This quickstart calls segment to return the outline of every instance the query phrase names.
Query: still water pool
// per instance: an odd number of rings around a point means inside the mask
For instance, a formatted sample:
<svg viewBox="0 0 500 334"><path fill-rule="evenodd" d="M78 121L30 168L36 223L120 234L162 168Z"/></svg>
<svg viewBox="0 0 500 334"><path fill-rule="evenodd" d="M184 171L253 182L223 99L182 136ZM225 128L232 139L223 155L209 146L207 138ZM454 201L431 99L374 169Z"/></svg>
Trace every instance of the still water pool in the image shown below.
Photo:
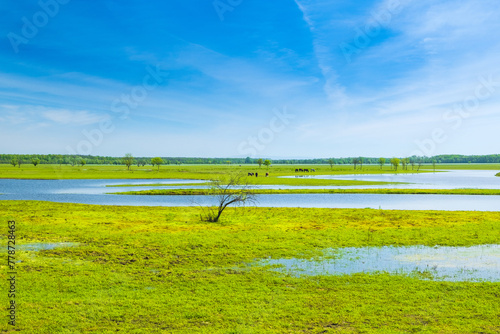
<svg viewBox="0 0 500 334"><path fill-rule="evenodd" d="M44 250L52 250L58 248L71 247L75 247L79 245L78 243L66 242L60 242L58 243L34 243L18 245L16 250L23 251L27 251L36 252Z"/></svg>
<svg viewBox="0 0 500 334"><path fill-rule="evenodd" d="M316 261L300 259L270 259L258 261L257 265L265 266L270 265L279 267L272 270L296 276L327 275L349 275L359 273L368 273L387 272L393 274L410 275L425 279L448 281L483 281L500 282L500 245L478 245L469 247L430 247L420 246L398 247L389 246L381 247L346 248L325 250L324 255L335 258L320 259Z"/></svg>

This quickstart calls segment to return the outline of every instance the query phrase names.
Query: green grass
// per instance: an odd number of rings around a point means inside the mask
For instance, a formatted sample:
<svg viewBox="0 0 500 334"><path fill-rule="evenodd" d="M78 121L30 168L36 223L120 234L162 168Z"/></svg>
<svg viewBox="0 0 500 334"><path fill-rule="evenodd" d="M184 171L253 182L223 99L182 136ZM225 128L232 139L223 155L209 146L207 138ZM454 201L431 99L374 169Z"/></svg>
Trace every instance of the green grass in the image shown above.
<svg viewBox="0 0 500 334"><path fill-rule="evenodd" d="M436 164L436 170L496 170L500 170L500 164L488 163L481 164L477 163L478 164L471 163L473 164L468 164L462 163L464 164L457 163L459 164ZM421 170L433 170L433 168L432 164L426 164L421 166Z"/></svg>
<svg viewBox="0 0 500 334"><path fill-rule="evenodd" d="M500 189L254 189L251 193L258 194L353 194L357 193L374 194L419 194L458 195L500 195ZM209 194L207 189L154 189L152 190L133 191L123 192L115 192L109 194L128 195L205 195Z"/></svg>
<svg viewBox="0 0 500 334"><path fill-rule="evenodd" d="M106 187L143 187L146 186L151 187L178 186L195 186L206 185L209 183L207 182L201 182L199 183L165 183L145 184L128 184L110 185L106 185Z"/></svg>
<svg viewBox="0 0 500 334"><path fill-rule="evenodd" d="M361 170L359 166L355 171L351 165L334 165L332 169L327 165L274 165L269 168L264 167L260 168L256 165L162 165L158 171L156 167L148 166L141 167L133 166L128 170L124 165L94 165L76 166L43 164L36 166L29 164L23 164L20 168L5 164L0 164L0 178L41 179L151 179L159 178L207 179L207 175L216 175L234 171L249 172L258 172L263 177L267 171L271 176L290 175L309 175L313 173L294 173L295 169L301 168L316 169L316 174L327 175L366 174L377 174L384 173L388 174L401 173L433 172L433 165L422 165L419 171L415 170L410 166L404 172L400 167L396 173L390 166L386 165L381 169L379 165L364 165ZM437 164L435 170L500 170L500 164Z"/></svg>
<svg viewBox="0 0 500 334"><path fill-rule="evenodd" d="M384 274L361 274L346 276L293 277L245 264L264 258L308 258L319 256L324 248L395 245L462 246L499 243L500 237L500 212L391 211L364 209L228 208L219 224L200 222L199 208L103 206L27 201L0 201L1 225L6 230L6 219L16 219L18 243L47 242L77 242L80 246L37 252L20 252L18 265L18 331L25 333L277 333L499 333L498 324L500 283L433 282L410 277ZM4 262L1 269L2 291L6 291L7 270ZM0 325L3 332L8 332L5 319Z"/></svg>
<svg viewBox="0 0 500 334"><path fill-rule="evenodd" d="M155 168L145 167L132 167L129 172L125 166L92 165L81 167L50 165L23 165L19 168L8 165L0 165L0 178L29 179L167 179L208 180L213 179L225 174L239 172L246 174L250 172L258 172L260 176L247 178L254 184L276 184L306 186L316 186L331 185L335 186L364 185L375 185L392 184L387 182L373 182L342 180L323 180L304 177L294 178L278 178L282 176L308 176L313 174L330 175L379 173L394 174L387 166L383 171L377 166L366 167L362 170L353 170L350 166L336 167L332 170L329 166L305 166L316 169L316 173L294 173L296 168L304 168L304 166L283 165L275 166L269 168L247 165L202 165L162 166L159 171ZM266 172L270 172L270 177L265 177ZM405 173L416 173L416 171L405 171Z"/></svg>
<svg viewBox="0 0 500 334"><path fill-rule="evenodd" d="M354 171L353 166L345 165L336 165L332 168L327 165L275 165L269 168L264 167L260 168L256 165L171 165L161 166L159 170L150 166L140 167L132 166L129 171L125 166L105 165L68 166L64 165L40 165L36 166L25 164L19 168L4 164L0 166L0 178L27 179L162 179L209 180L228 173L240 172L246 174L250 172L258 172L260 177L248 177L251 182L258 185L285 185L308 186L329 186L386 185L396 183L341 180L330 180L309 178L306 176L317 175L377 174L394 174L425 173L434 171L432 165L423 165L419 171L410 169L394 171L390 166L386 165L382 169L377 165L364 165L362 169L358 168ZM493 164L457 164L455 165L437 165L437 169L459 169L498 170L500 166ZM301 168L316 169L316 173L296 173L295 170ZM282 176L305 176L294 178L279 178ZM264 176L266 172L270 174L269 178Z"/></svg>

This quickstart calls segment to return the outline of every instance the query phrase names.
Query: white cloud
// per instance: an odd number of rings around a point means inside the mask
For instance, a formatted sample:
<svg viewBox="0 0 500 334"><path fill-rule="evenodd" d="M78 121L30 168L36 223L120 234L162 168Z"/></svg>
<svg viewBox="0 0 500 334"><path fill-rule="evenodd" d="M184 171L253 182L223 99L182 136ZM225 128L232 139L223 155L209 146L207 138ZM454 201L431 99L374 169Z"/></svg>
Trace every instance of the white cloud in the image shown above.
<svg viewBox="0 0 500 334"><path fill-rule="evenodd" d="M17 106L7 105L0 105L0 113L2 120L13 125L27 125L31 128L35 127L46 127L52 125L66 125L83 126L96 123L110 118L105 114L103 115L83 110L58 109L35 105L21 105Z"/></svg>
<svg viewBox="0 0 500 334"><path fill-rule="evenodd" d="M85 125L94 124L109 118L109 116L105 115L101 115L93 113L86 111L76 111L51 109L42 112L42 117L48 120L58 124Z"/></svg>
<svg viewBox="0 0 500 334"><path fill-rule="evenodd" d="M308 25L313 37L312 47L313 45L314 54L320 70L323 76L324 82L323 89L327 97L332 104L342 106L346 104L348 99L347 95L345 93L345 88L339 83L338 76L335 68L338 66L334 61L334 57L332 54L332 40L329 35L333 33L329 26L329 22L317 21L313 19L315 13L308 13L310 10L313 12L317 10L319 6L314 6L313 10L309 4L304 4L304 1L294 0L302 14L304 20Z"/></svg>

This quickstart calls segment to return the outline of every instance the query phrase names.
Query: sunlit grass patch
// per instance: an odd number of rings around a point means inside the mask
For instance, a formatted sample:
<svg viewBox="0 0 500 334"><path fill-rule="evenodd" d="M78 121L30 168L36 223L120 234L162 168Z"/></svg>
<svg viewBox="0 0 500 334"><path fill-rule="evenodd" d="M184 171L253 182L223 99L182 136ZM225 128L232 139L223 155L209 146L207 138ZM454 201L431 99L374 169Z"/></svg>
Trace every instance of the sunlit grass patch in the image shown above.
<svg viewBox="0 0 500 334"><path fill-rule="evenodd" d="M428 195L436 194L437 195L500 195L500 189L320 189L322 188L316 189L308 188L310 189L255 189L251 191L255 194L357 194L397 194ZM108 194L129 195L207 195L207 189L152 189L150 190L120 192L114 192Z"/></svg>
<svg viewBox="0 0 500 334"><path fill-rule="evenodd" d="M313 258L321 255L326 248L397 245L461 246L497 243L500 238L500 212L393 211L366 209L228 208L220 223L201 222L198 208L105 206L27 201L0 201L1 218L16 219L18 240L22 244L71 242L79 245L20 253L22 262L17 265L19 274L19 331L29 333L101 333L121 331L128 333L246 333L312 333L325 332L382 333L416 331L434 333L484 332L493 333L497 330L499 283L437 282L385 274L367 275L296 277L249 265L257 260L268 258ZM0 280L6 279L6 270L1 270Z"/></svg>

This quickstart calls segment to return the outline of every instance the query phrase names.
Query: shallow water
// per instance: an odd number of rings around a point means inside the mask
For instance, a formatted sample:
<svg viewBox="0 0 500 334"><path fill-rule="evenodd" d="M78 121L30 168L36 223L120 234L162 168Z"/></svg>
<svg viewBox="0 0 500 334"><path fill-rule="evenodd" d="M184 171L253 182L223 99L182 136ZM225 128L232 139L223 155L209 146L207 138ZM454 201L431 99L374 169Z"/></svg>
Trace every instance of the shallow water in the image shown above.
<svg viewBox="0 0 500 334"><path fill-rule="evenodd" d="M198 188L203 186L179 186L157 187L146 186L111 188L105 185L160 183L166 183L170 184L181 183L204 182L199 180L184 180L180 179L172 180L161 179L155 180L131 180L127 179L99 180L26 180L0 179L0 200L37 200L57 202L108 205L159 206L181 206L216 205L214 197L200 195L162 196L132 195L111 195L105 193L155 189ZM277 194L275 195L257 195L258 202L254 205L262 207L297 207L336 208L366 208L396 210L500 211L500 196L446 195L364 194ZM500 189L500 178L494 176L494 171L453 171L449 173L433 173L405 175L359 175L335 176L335 178L349 179L356 178L360 179L396 182L414 181L422 176L419 180L435 179L434 188L445 188L445 182L449 187L452 179L462 180L454 183L454 187L465 185L465 179L481 188ZM429 184L420 183L414 184L383 186L354 186L358 188L428 188ZM283 189L314 188L310 186L304 187L275 185L273 186L259 186L266 189ZM315 188L350 188L348 187L331 187L324 186Z"/></svg>
<svg viewBox="0 0 500 334"><path fill-rule="evenodd" d="M78 246L78 243L65 242L62 242L58 243L34 243L21 245L17 246L17 250L24 251L29 251L36 252L44 250L51 250L56 248L67 247L73 247Z"/></svg>
<svg viewBox="0 0 500 334"><path fill-rule="evenodd" d="M308 178L323 179L347 180L388 182L395 183L408 183L406 184L379 185L371 186L350 186L341 188L363 188L367 189L376 188L391 188L414 189L460 189L464 188L485 189L500 189L500 177L494 176L498 171L486 170L447 170L443 171L414 174L374 174L342 175L309 175ZM292 178L296 176L285 177Z"/></svg>
<svg viewBox="0 0 500 334"><path fill-rule="evenodd" d="M391 246L354 248L330 249L325 250L325 254L336 258L316 261L297 259L272 259L259 261L256 265L279 265L283 267L273 269L274 270L296 276L309 275L348 275L358 273L366 273L387 272L392 274L413 275L425 279L448 281L481 281L500 282L500 245L480 245L468 247L431 247L421 246L395 247Z"/></svg>

